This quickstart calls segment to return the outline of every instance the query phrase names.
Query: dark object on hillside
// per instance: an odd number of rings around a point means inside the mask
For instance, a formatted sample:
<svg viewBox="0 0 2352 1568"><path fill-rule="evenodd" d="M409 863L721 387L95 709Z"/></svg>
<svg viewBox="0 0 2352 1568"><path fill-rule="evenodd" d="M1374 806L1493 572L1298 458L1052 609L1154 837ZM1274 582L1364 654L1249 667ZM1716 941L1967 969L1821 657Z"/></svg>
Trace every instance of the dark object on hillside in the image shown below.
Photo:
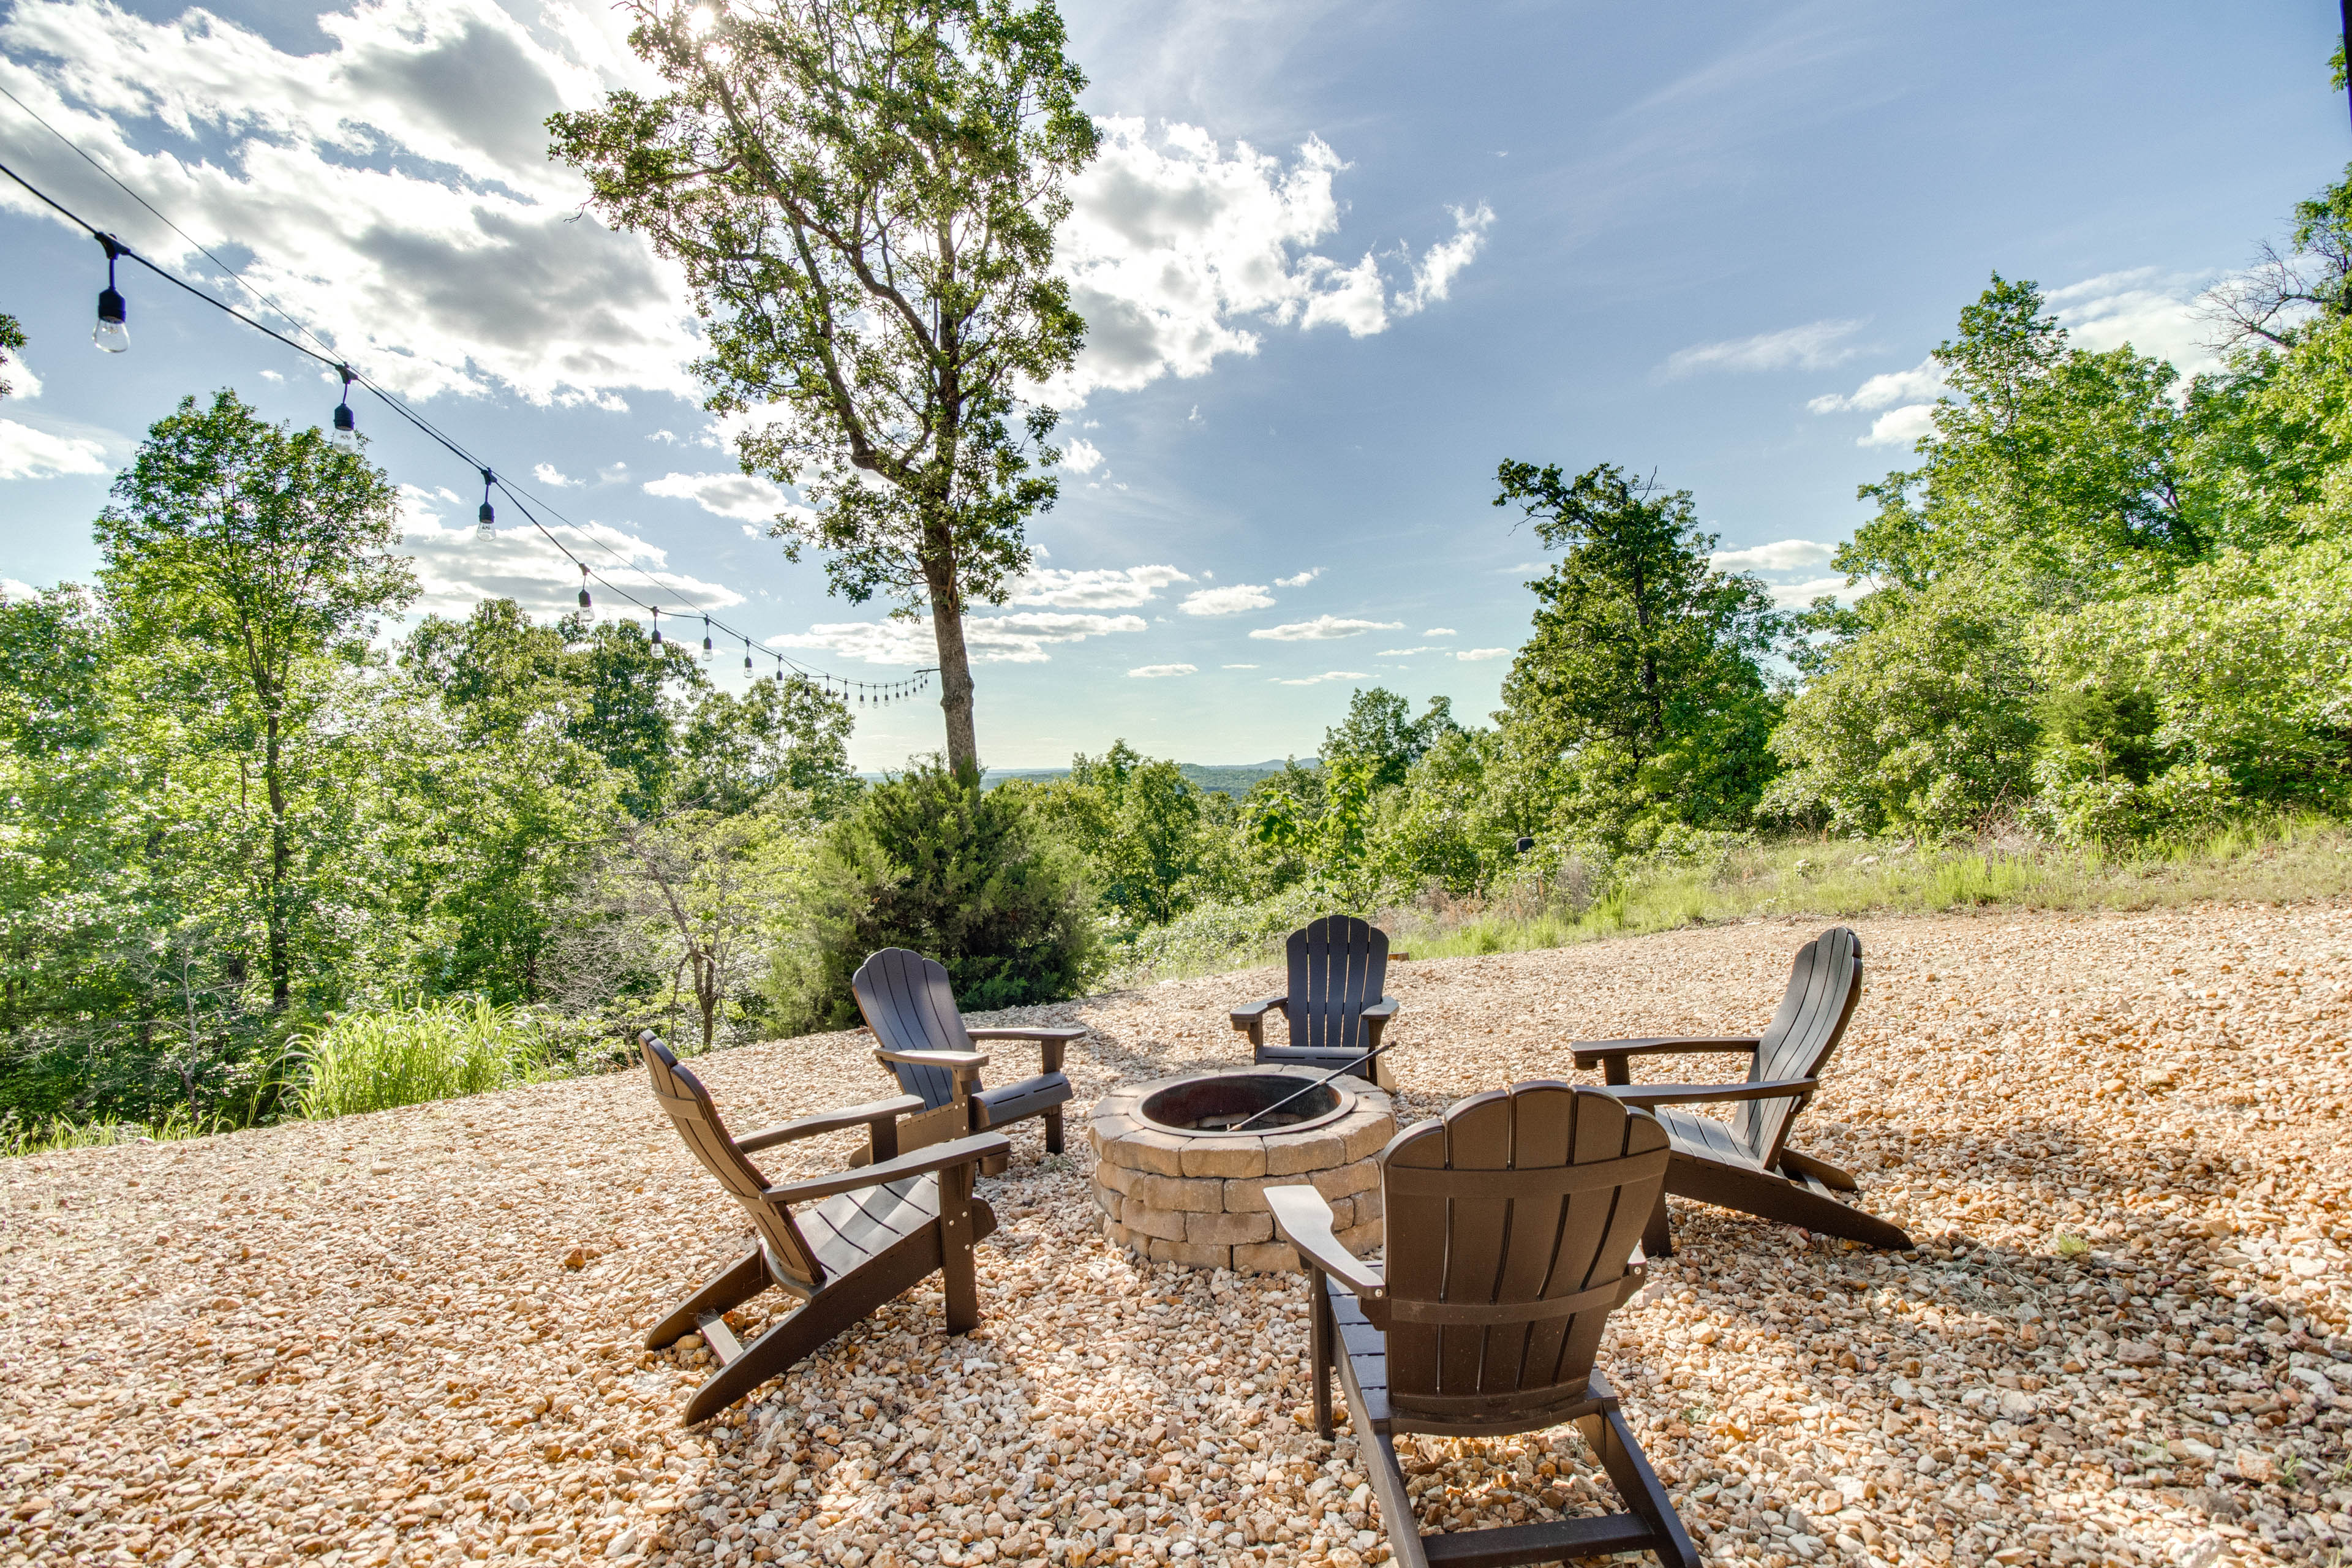
<svg viewBox="0 0 2352 1568"><path fill-rule="evenodd" d="M1359 919L1330 915L1290 934L1286 944L1289 991L1232 1011L1231 1025L1249 1037L1255 1063L1339 1068L1378 1047L1382 1031L1396 1014L1397 1004L1383 994L1389 944L1385 933ZM1289 1044L1270 1047L1264 1037L1267 1009L1281 1009L1288 1026ZM1392 1090L1397 1087L1384 1057L1374 1065L1379 1087Z"/></svg>
<svg viewBox="0 0 2352 1568"><path fill-rule="evenodd" d="M1074 1092L1062 1067L1066 1047L1088 1032L1082 1026L965 1028L943 966L919 953L893 947L871 954L853 977L852 992L878 1044L875 1058L893 1072L905 1092L920 1098L924 1110L901 1128L901 1142L909 1149L998 1128L1032 1117L1043 1118L1046 1152L1060 1153L1064 1148L1063 1108ZM971 1048L974 1040L1025 1040L1039 1043L1043 1059L1040 1074L997 1089L983 1089L979 1073L991 1058ZM994 1175L1005 1168L1001 1161L983 1166L983 1173Z"/></svg>
<svg viewBox="0 0 2352 1568"><path fill-rule="evenodd" d="M1520 836L1515 840L1515 852L1524 855L1531 851L1535 847L1535 838L1528 836Z"/></svg>
<svg viewBox="0 0 2352 1568"><path fill-rule="evenodd" d="M1841 1201L1833 1194L1858 1190L1854 1177L1836 1166L1786 1146L1791 1123L1818 1089L1820 1077L1847 1026L1863 988L1861 940L1850 928L1832 928L1799 951L1781 1005L1761 1037L1662 1037L1575 1044L1577 1068L1601 1067L1610 1093L1626 1104L1654 1110L1674 1142L1666 1192L1882 1248L1909 1249L1912 1240L1899 1227ZM1751 1063L1743 1083L1710 1085L1631 1085L1628 1058L1701 1052L1748 1054ZM1665 1257L1672 1249L1663 1195L1643 1239L1650 1257ZM1730 1122L1662 1107L1728 1102L1738 1106Z"/></svg>
<svg viewBox="0 0 2352 1568"><path fill-rule="evenodd" d="M702 1332L721 1364L688 1402L684 1422L699 1423L823 1346L841 1331L935 1272L941 1274L947 1331L961 1334L979 1323L974 1248L997 1225L991 1206L971 1195L977 1165L1009 1147L1002 1133L978 1134L900 1155L898 1118L920 1107L912 1095L809 1116L738 1139L729 1135L703 1086L650 1030L640 1043L657 1096L691 1150L751 1216L756 1233L753 1246L646 1334L646 1347L657 1350L691 1332ZM771 1183L745 1156L774 1145L865 1124L869 1130L868 1164L855 1173ZM738 1342L722 1315L772 1286L799 1298L802 1305L747 1345ZM793 1205L814 1205L796 1218Z"/></svg>
<svg viewBox="0 0 2352 1568"><path fill-rule="evenodd" d="M1329 1378L1336 1363L1385 1528L1401 1568L1424 1568L1432 1562L1485 1568L1648 1550L1673 1568L1696 1568L1700 1559L1594 1362L1610 1313L1641 1287L1643 1261L1636 1234L1663 1193L1671 1142L1654 1118L1594 1089L1537 1082L1476 1095L1402 1133L1380 1157L1388 1238L1383 1262L1359 1261L1335 1240L1328 1202L1309 1184L1266 1188L1276 1229L1309 1268L1313 1405L1320 1436L1333 1435ZM1632 1512L1422 1536L1393 1443L1396 1435L1496 1436L1533 1431L1572 1420Z"/></svg>

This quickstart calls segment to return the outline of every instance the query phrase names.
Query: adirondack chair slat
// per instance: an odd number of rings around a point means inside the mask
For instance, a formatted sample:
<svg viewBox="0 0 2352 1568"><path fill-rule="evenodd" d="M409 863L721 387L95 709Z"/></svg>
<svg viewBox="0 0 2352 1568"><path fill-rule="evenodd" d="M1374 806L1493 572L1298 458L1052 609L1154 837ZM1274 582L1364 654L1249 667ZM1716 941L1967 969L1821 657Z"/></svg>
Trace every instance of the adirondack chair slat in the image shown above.
<svg viewBox="0 0 2352 1568"><path fill-rule="evenodd" d="M1885 1248L1908 1249L1911 1240L1900 1228L1836 1198L1835 1187L1853 1188L1850 1174L1788 1149L1789 1136L1811 1093L1764 1092L1786 1084L1817 1083L1858 1006L1864 975L1860 938L1848 928L1827 931L1796 954L1783 995L1769 1027L1756 1038L1745 1082L1763 1098L1728 1101L1732 1089L1720 1082L1677 1094L1692 1103L1730 1103L1729 1121L1662 1105L1654 1113L1673 1142L1666 1192ZM1681 1047L1681 1042L1579 1042L1574 1058L1579 1068L1601 1067L1612 1087L1633 1093L1658 1091L1659 1086L1629 1086L1628 1056L1655 1056ZM1655 1257L1671 1251L1671 1240L1662 1195L1645 1231L1645 1245ZM1690 1043L1697 1049L1746 1048L1739 1041L1706 1040Z"/></svg>
<svg viewBox="0 0 2352 1568"><path fill-rule="evenodd" d="M730 1135L703 1084L648 1030L639 1043L658 1100L688 1148L746 1212L758 1240L647 1332L647 1348L663 1348L688 1332L703 1332L722 1363L688 1402L684 1421L699 1422L790 1367L880 1305L936 1272L943 1277L950 1331L961 1332L977 1324L974 1243L995 1229L992 1210L971 1194L975 1168L1008 1147L1002 1133L987 1133L897 1156L894 1119L917 1103L909 1097L857 1108L856 1114L869 1125L876 1183L834 1193L807 1208L805 1231L781 1188L763 1175ZM782 1288L801 1304L747 1345L737 1341L723 1314L773 1287ZM805 1119L761 1135L763 1145L813 1135L843 1123L839 1116ZM820 1178L801 1184L827 1192L839 1184Z"/></svg>
<svg viewBox="0 0 2352 1568"><path fill-rule="evenodd" d="M953 1068L932 1063L884 1060L905 1091L921 1097L928 1110L944 1113L911 1124L907 1134L917 1147L935 1137L1003 1127L1032 1117L1043 1119L1047 1153L1064 1151L1063 1106L1072 1098L1073 1089L1059 1065L1062 1047L1086 1031L1068 1027L987 1029L976 1037L967 1027L955 1003L947 970L934 960L905 949L884 949L870 955L853 978L853 994L881 1050L899 1053L973 1052L980 1037L1031 1040L1044 1051L1045 1071L992 1090L982 1084L977 1066ZM962 1107L961 1114L944 1114L949 1107Z"/></svg>
<svg viewBox="0 0 2352 1568"><path fill-rule="evenodd" d="M1394 1554L1402 1568L1439 1563L1506 1566L1643 1549L1677 1568L1697 1568L1697 1554L1594 1363L1608 1315L1639 1284L1639 1237L1663 1188L1672 1144L1654 1117L1596 1090L1542 1081L1473 1097L1394 1139L1380 1158L1389 1239L1382 1264L1370 1271L1344 1256L1328 1236L1329 1207L1311 1187L1276 1185L1265 1192L1278 1231L1309 1264L1315 1414L1320 1434L1332 1435L1329 1376L1339 1374ZM1562 1423L1574 1421L1632 1511L1604 1520L1578 1519L1461 1532L1421 1534L1393 1443L1397 1434L1507 1435Z"/></svg>

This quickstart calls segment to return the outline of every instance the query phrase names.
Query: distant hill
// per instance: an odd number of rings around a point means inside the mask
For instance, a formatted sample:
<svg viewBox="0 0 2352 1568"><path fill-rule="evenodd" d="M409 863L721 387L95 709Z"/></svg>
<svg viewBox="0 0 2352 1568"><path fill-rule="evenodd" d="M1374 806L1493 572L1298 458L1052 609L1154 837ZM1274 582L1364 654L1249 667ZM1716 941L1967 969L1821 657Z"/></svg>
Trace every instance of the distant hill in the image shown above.
<svg viewBox="0 0 2352 1568"><path fill-rule="evenodd" d="M1237 797L1245 794L1259 779L1282 771L1285 762L1277 760L1256 763L1234 764L1179 763L1183 777L1203 791L1225 793ZM1024 779L1042 784L1068 776L1069 768L1019 770L986 770L983 775L983 787L992 787L1009 779ZM1313 765L1312 758L1305 765Z"/></svg>

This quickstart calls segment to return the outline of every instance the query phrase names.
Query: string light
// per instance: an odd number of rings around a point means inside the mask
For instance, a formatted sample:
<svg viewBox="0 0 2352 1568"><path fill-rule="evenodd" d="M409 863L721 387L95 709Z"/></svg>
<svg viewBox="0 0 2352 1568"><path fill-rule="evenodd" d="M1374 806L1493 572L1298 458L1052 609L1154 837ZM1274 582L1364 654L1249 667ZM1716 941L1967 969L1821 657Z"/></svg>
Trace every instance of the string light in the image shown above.
<svg viewBox="0 0 2352 1568"><path fill-rule="evenodd" d="M349 389L355 376L347 363L337 367L342 382L341 395L333 415L331 438L337 446L348 451L357 451L359 443L354 413L349 405Z"/></svg>
<svg viewBox="0 0 2352 1568"><path fill-rule="evenodd" d="M356 382L429 439L478 469L484 480L484 500L478 512L477 540L492 542L497 536L491 490L503 488L535 531L581 570L580 608L593 608L588 583L592 576L625 601L645 606L655 618L652 643L663 646L657 609L596 572L534 515L528 499L407 404L328 353L331 347L268 295L263 293L71 140L0 88L4 94L159 220L222 268L223 271L319 347L299 342L163 268L80 216L1 162L0 174L101 245L109 262L108 286L100 295L93 345L111 353L128 351L127 306L118 288L116 261L126 258L147 268L160 279L338 374L343 389L332 422L331 439L349 449L357 447L356 419L349 403L349 388ZM845 701L855 683L862 706L870 695L877 706L886 700L879 686L808 669L779 652L774 678L781 682L790 663L795 678ZM628 569L660 585L656 580L585 530L579 531ZM899 686L900 692L928 689L929 671L920 671ZM707 656L714 629L743 635L705 615ZM559 511L541 501L561 524L578 529Z"/></svg>
<svg viewBox="0 0 2352 1568"><path fill-rule="evenodd" d="M710 632L710 622L709 615L702 616L706 634L702 639L701 658L708 663L713 658L714 650L713 641Z"/></svg>
<svg viewBox="0 0 2352 1568"><path fill-rule="evenodd" d="M748 675L752 672L754 668L750 640L747 637L744 640L745 650L743 661L743 667Z"/></svg>
<svg viewBox="0 0 2352 1568"><path fill-rule="evenodd" d="M130 348L126 304L116 286L116 260L124 249L111 235L97 234L97 237L107 257L109 271L107 286L98 297L96 323L92 335L93 346L110 353L121 353Z"/></svg>

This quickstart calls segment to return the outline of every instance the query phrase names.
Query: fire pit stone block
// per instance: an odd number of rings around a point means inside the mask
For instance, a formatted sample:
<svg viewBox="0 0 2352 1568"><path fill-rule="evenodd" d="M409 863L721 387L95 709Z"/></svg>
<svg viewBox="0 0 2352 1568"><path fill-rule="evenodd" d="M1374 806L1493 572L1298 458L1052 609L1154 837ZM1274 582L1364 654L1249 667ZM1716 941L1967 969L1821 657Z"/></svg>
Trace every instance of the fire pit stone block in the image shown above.
<svg viewBox="0 0 2352 1568"><path fill-rule="evenodd" d="M1291 1131L1281 1128L1235 1136L1165 1131L1141 1115L1143 1099L1184 1079L1172 1079L1123 1087L1104 1097L1090 1117L1089 1140L1097 1156L1096 1190L1108 1239L1155 1261L1248 1272L1296 1271L1300 1266L1294 1250L1276 1238L1264 1193L1267 1186L1309 1182L1332 1203L1337 1239L1359 1255L1376 1249L1385 1237L1376 1154L1397 1131L1389 1096L1366 1082L1348 1078L1336 1084L1354 1099L1345 1115ZM1293 1068L1302 1087L1321 1075Z"/></svg>

